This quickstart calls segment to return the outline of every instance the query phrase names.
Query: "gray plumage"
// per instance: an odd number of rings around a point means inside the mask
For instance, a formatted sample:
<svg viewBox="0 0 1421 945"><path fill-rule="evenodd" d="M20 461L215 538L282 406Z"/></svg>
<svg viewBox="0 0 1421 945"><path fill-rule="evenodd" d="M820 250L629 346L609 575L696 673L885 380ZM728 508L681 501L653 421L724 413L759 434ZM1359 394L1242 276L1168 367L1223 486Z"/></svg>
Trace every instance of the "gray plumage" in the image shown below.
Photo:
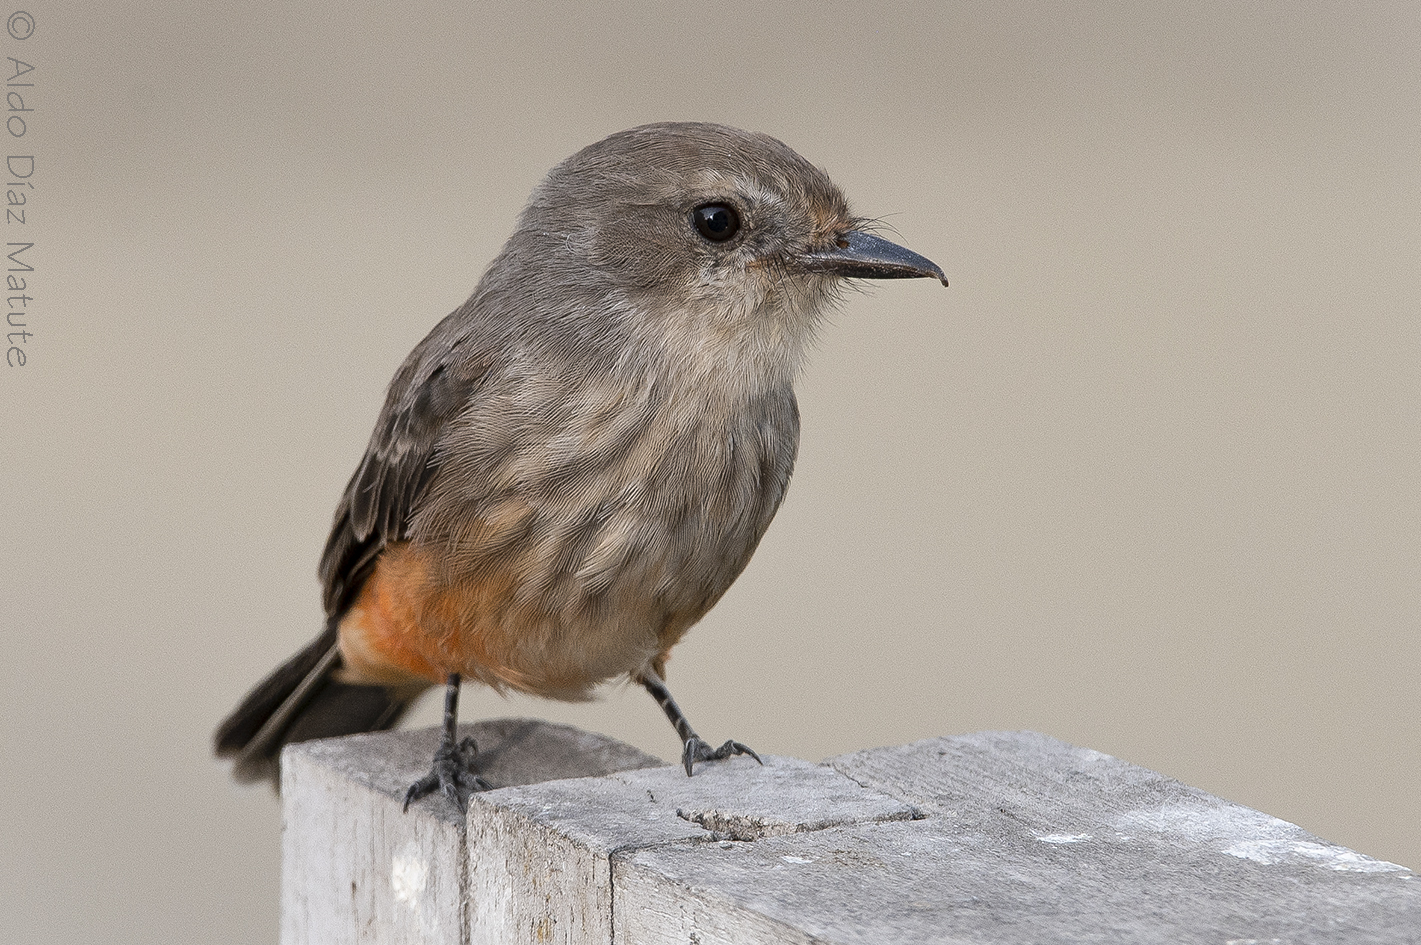
<svg viewBox="0 0 1421 945"><path fill-rule="evenodd" d="M342 497L320 569L329 624L339 638L338 680L420 688L450 673L559 698L583 698L595 684L619 675L658 682L671 645L714 604L743 570L785 495L799 443L799 417L792 386L817 323L845 277L942 276L933 263L869 234L827 175L774 138L712 124L666 123L631 129L589 146L555 167L533 193L514 232L471 296L415 347L395 376L365 455ZM695 214L705 207L729 209L713 225L736 224L729 237L700 227Z"/></svg>

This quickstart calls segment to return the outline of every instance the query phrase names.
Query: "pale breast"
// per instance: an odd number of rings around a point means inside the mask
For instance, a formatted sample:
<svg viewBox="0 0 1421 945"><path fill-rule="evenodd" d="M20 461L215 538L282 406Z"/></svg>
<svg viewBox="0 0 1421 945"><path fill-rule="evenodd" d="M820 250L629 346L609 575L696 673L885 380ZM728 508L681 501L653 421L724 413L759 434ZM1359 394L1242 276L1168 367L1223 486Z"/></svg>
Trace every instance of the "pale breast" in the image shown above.
<svg viewBox="0 0 1421 945"><path fill-rule="evenodd" d="M721 597L745 566L784 496L797 451L799 415L789 388L733 403L721 393L668 382L635 384L583 380L574 386L535 379L506 386L496 402L463 419L451 436L428 500L412 524L412 538L444 565L430 578L451 594L461 585L507 587L508 593L496 601L477 594L478 606L432 608L421 623L446 649L469 655L465 674L545 695L578 698L599 681L643 668L659 657Z"/></svg>

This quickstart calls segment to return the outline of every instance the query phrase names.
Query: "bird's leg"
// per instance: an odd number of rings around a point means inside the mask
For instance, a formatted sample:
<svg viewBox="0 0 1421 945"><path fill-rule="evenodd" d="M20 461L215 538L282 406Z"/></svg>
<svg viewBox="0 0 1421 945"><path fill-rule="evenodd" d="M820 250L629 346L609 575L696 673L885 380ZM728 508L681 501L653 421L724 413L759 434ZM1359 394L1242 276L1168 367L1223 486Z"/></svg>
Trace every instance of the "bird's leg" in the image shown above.
<svg viewBox="0 0 1421 945"><path fill-rule="evenodd" d="M407 811L410 803L438 790L446 796L463 812L467 809L468 797L473 793L489 789L489 784L475 773L475 762L477 747L472 736L457 742L457 708L461 677L455 672L447 677L442 735L434 756L431 771L410 786L405 796L403 809Z"/></svg>
<svg viewBox="0 0 1421 945"><path fill-rule="evenodd" d="M656 700L672 724L683 743L682 762L688 776L692 775L692 767L695 762L725 759L733 755L742 754L748 755L763 764L758 755L746 745L730 739L714 750L696 734L685 715L677 704L663 681L654 671L646 669L638 676L638 680Z"/></svg>

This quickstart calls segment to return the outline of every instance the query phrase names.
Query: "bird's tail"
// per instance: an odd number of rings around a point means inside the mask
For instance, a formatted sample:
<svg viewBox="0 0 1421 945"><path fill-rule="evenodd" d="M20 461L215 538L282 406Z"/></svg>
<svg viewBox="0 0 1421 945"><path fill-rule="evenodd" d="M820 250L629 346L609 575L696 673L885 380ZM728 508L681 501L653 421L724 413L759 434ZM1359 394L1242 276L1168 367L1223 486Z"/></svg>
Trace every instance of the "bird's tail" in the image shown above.
<svg viewBox="0 0 1421 945"><path fill-rule="evenodd" d="M277 778L279 753L286 743L387 729L394 726L420 692L419 688L354 685L337 681L332 675L341 665L334 620L323 633L258 684L220 725L213 739L218 757L234 757L233 777L243 782Z"/></svg>

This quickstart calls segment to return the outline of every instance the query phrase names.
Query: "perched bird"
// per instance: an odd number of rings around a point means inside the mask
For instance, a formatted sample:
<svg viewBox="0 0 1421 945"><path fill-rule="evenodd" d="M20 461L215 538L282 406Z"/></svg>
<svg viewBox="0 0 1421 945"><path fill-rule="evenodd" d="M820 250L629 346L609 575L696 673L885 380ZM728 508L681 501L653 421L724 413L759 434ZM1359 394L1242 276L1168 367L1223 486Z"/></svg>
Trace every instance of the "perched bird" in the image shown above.
<svg viewBox="0 0 1421 945"><path fill-rule="evenodd" d="M341 498L319 568L327 617L324 632L253 690L216 732L216 752L235 757L234 775L244 781L272 775L283 743L392 727L419 692L446 685L443 736L430 773L410 787L404 805L439 789L461 806L482 787L473 742L456 743L457 696L462 679L564 700L586 699L596 684L625 675L647 688L683 740L683 766L753 752L735 740L713 749L695 733L663 682L669 651L742 572L785 495L797 452L800 419L792 386L817 323L846 279L928 277L947 282L937 265L870 232L826 174L775 138L711 123L657 123L620 132L585 148L555 167L533 192L516 228L469 298L417 345L395 375L365 454Z"/></svg>

